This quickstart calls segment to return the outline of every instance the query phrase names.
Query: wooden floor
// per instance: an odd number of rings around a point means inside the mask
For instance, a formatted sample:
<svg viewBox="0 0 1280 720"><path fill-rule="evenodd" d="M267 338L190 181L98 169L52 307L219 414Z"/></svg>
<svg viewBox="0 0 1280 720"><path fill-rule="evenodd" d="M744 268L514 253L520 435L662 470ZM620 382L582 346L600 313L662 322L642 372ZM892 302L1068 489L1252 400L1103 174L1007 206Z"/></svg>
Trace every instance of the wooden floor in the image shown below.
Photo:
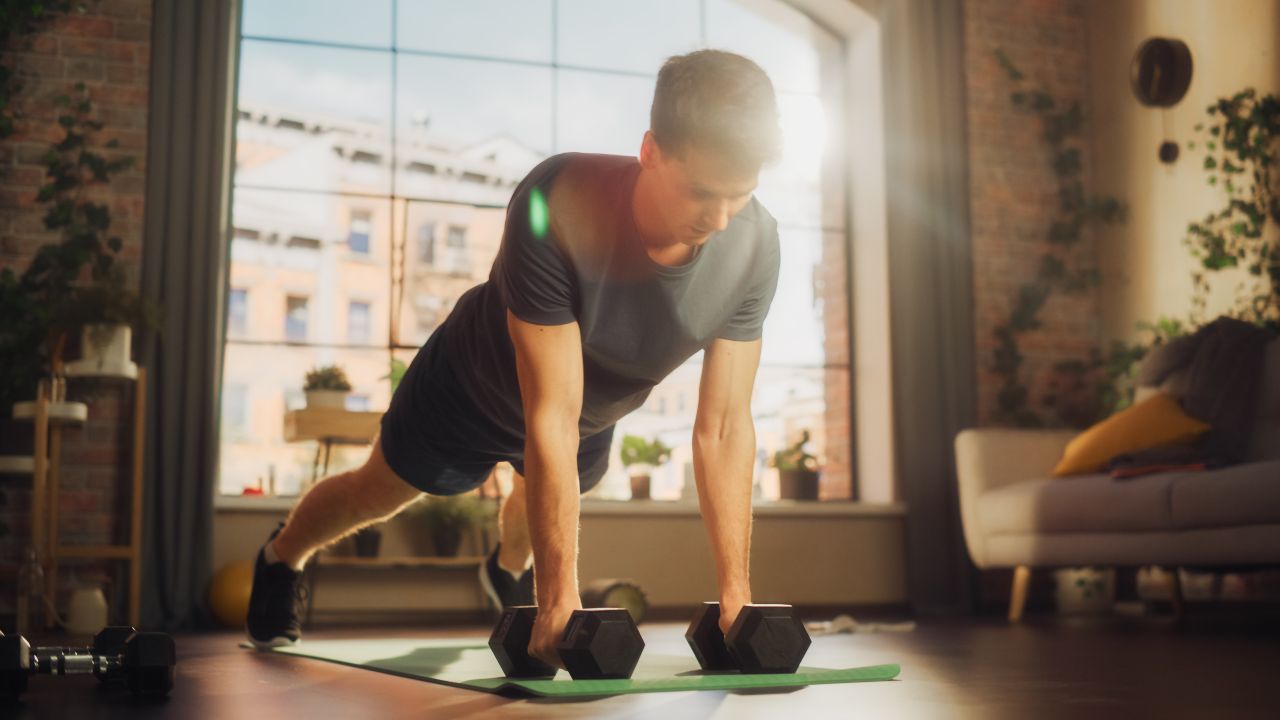
<svg viewBox="0 0 1280 720"><path fill-rule="evenodd" d="M91 677L36 678L19 708L0 708L0 716L26 718L135 718L320 720L326 718L586 718L605 717L813 719L831 717L900 718L1280 718L1280 634L1273 626L1212 622L1177 628L1162 620L1135 619L1077 622L1035 618L1014 628L998 620L925 621L914 633L845 635L816 638L805 664L834 667L900 662L902 674L895 682L807 687L794 692L755 694L723 692L641 694L571 702L505 698L306 659L256 653L238 648L238 633L179 636L179 682L168 702L141 706L119 692L103 692ZM371 629L312 631L307 637L324 638L363 636L433 637L486 635L484 628L441 631ZM681 625L645 625L648 652L685 652Z"/></svg>

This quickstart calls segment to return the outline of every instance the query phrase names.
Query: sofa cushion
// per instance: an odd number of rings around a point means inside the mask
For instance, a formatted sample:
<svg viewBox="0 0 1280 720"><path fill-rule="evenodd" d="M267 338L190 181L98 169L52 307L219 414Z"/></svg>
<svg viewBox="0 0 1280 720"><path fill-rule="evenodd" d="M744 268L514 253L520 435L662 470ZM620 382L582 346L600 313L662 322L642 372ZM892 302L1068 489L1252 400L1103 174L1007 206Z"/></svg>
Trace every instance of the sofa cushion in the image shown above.
<svg viewBox="0 0 1280 720"><path fill-rule="evenodd" d="M1238 465L1201 473L1176 473L1172 475L1171 506L1171 519L1174 529L1186 529L1276 523L1280 523L1280 460Z"/></svg>
<svg viewBox="0 0 1280 720"><path fill-rule="evenodd" d="M978 502L978 514L984 533L1041 532L1153 531L1170 529L1171 525L1169 497L1174 474L1156 474L1128 480L1116 480L1105 474L1075 476L1068 481L1057 479L1040 479L1018 482L983 493Z"/></svg>
<svg viewBox="0 0 1280 720"><path fill-rule="evenodd" d="M1112 458L1119 455L1139 452L1164 445L1187 443L1211 429L1209 425L1186 414L1175 397L1158 391L1152 396L1113 415L1085 430L1068 443L1063 456L1053 471L1053 475L1060 477L1099 472Z"/></svg>
<svg viewBox="0 0 1280 720"><path fill-rule="evenodd" d="M1280 338L1268 343L1259 380L1258 407L1248 457L1253 462L1280 460Z"/></svg>

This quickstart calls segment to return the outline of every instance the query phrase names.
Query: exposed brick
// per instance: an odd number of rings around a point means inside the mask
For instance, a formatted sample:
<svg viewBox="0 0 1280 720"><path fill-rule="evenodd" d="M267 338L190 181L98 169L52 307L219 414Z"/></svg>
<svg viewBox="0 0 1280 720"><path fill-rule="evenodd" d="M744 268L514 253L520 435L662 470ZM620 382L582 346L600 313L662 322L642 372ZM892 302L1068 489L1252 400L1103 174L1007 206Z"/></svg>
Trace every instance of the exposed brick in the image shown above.
<svg viewBox="0 0 1280 720"><path fill-rule="evenodd" d="M115 35L115 22L110 18L87 15L68 15L59 19L55 25L54 31L64 35L89 38L109 38Z"/></svg>
<svg viewBox="0 0 1280 720"><path fill-rule="evenodd" d="M139 21L124 21L122 20L115 23L115 39L121 40L138 42L149 41L150 37L150 23Z"/></svg>

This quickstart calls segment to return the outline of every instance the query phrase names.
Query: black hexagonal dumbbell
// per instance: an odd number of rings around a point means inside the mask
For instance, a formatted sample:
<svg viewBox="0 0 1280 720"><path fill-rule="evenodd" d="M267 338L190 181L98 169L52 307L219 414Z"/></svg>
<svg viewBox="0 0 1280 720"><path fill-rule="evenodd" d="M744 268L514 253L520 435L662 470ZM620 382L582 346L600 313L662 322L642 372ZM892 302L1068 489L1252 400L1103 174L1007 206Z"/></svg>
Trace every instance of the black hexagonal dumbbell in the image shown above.
<svg viewBox="0 0 1280 720"><path fill-rule="evenodd" d="M573 679L623 679L631 677L645 645L630 614L623 608L574 610L557 645L557 652ZM555 674L555 668L529 656L527 649L537 612L535 606L515 606L505 610L490 638L489 644L507 677L548 677Z"/></svg>
<svg viewBox="0 0 1280 720"><path fill-rule="evenodd" d="M60 675L93 674L103 681L122 680L136 696L166 696L173 687L176 668L176 652L172 637L164 633L148 632L134 632L133 628L111 627L99 633L93 647L41 647L33 649L22 636L0 636L0 695L14 699L27 689L27 679L34 674Z"/></svg>
<svg viewBox="0 0 1280 720"><path fill-rule="evenodd" d="M812 640L791 605L750 604L743 607L727 635L722 634L719 626L720 612L719 602L706 602L697 612L686 633L686 639L703 670L738 670L744 673L795 673Z"/></svg>

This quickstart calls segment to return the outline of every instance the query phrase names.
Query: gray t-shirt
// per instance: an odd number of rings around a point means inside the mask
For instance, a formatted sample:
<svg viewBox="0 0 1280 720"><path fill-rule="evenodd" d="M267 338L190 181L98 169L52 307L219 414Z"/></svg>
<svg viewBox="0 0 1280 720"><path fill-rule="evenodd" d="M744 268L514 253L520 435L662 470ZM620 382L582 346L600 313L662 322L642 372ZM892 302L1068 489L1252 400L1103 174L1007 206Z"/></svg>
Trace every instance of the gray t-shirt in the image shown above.
<svg viewBox="0 0 1280 720"><path fill-rule="evenodd" d="M641 166L634 157L570 153L551 157L533 169L515 191L509 205L503 238L488 281L464 293L441 328L450 369L482 414L514 439L524 438L522 403L506 319L506 309L525 322L546 325L579 322L583 349L584 393L579 428L583 438L601 431L644 403L651 389L677 367L718 338L742 341L758 339L777 285L780 256L776 221L753 197L722 232L713 235L686 264L666 267L651 260L640 241L631 209L631 195Z"/></svg>

